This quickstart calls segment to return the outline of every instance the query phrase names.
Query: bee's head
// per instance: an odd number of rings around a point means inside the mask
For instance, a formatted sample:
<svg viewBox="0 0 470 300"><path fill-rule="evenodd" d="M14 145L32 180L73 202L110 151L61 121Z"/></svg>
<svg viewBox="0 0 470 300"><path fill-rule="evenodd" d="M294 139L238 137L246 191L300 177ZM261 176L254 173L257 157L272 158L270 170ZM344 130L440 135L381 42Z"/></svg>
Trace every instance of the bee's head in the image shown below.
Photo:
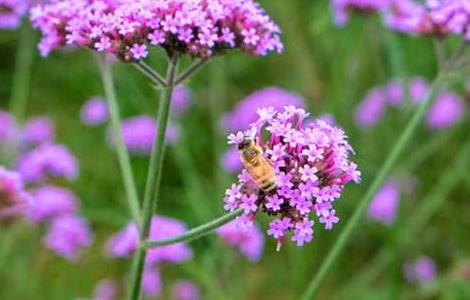
<svg viewBox="0 0 470 300"><path fill-rule="evenodd" d="M253 145L254 144L254 140L252 138L248 137L247 137L237 145L238 150L243 150Z"/></svg>

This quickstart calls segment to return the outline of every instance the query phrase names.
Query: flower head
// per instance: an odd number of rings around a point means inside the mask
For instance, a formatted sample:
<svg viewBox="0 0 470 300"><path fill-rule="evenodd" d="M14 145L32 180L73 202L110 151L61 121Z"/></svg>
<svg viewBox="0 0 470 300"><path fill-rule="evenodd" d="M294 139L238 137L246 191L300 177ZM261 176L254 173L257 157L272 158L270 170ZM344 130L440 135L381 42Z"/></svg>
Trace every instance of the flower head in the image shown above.
<svg viewBox="0 0 470 300"><path fill-rule="evenodd" d="M108 117L108 108L106 102L106 100L100 97L96 96L89 99L83 106L80 112L80 116L83 123L90 126L94 126L99 125L107 121Z"/></svg>
<svg viewBox="0 0 470 300"><path fill-rule="evenodd" d="M71 191L64 188L45 185L47 186L42 186L36 189L33 193L34 200L28 208L27 215L28 219L35 222L49 221L57 217L75 213L79 207L79 201L76 195L74 195Z"/></svg>
<svg viewBox="0 0 470 300"><path fill-rule="evenodd" d="M270 163L276 175L277 187L274 191L267 193L260 190L258 185L246 170L242 171L238 183L228 189L224 198L227 210L233 210L237 208L243 208L245 212L245 217L251 220L261 211L278 218L271 222L268 234L272 236L281 244L287 234L292 232L292 239L300 246L311 241L313 237L314 217L323 217L317 221L329 229L339 221L332 206L324 207L324 203L331 204L340 197L345 184L351 181L360 182L360 173L357 169L357 165L351 162L348 158L353 151L343 130L320 120L310 123L304 127L302 123L307 113L302 109L291 107L286 107L282 110L274 110L267 118L261 110L261 117L250 125L248 132L232 135L231 143L237 142L232 136L244 135L254 137L264 150L264 156Z"/></svg>
<svg viewBox="0 0 470 300"><path fill-rule="evenodd" d="M258 261L261 256L264 244L264 237L261 231L258 226L254 224L249 224L252 226L244 226L240 224L240 220L238 219L217 229L217 234L228 244L236 248L251 261Z"/></svg>
<svg viewBox="0 0 470 300"><path fill-rule="evenodd" d="M440 129L447 128L451 126L460 120L463 116L465 112L465 103L461 98L454 94L450 92L441 92L437 97L434 103L428 111L426 118L426 122L429 127L435 129Z"/></svg>
<svg viewBox="0 0 470 300"><path fill-rule="evenodd" d="M391 0L332 0L332 6L336 25L344 25L349 19L352 13L357 13L368 14L383 10L388 6Z"/></svg>
<svg viewBox="0 0 470 300"><path fill-rule="evenodd" d="M147 155L151 153L157 132L157 127L155 119L146 115L142 115L127 119L122 122L122 134L124 142L128 150L134 154ZM176 124L170 122L167 127L166 136L166 142L171 144L177 140L179 135L179 130ZM108 139L113 146L114 144L114 138L109 129L108 134Z"/></svg>
<svg viewBox="0 0 470 300"><path fill-rule="evenodd" d="M172 290L173 297L178 300L199 300L200 298L200 291L197 285L193 282L189 280L179 280L173 285Z"/></svg>
<svg viewBox="0 0 470 300"><path fill-rule="evenodd" d="M415 282L424 283L432 281L436 278L437 274L435 262L429 257L425 256L422 256L413 262L409 262L405 264L404 268L404 272L406 279L410 282Z"/></svg>
<svg viewBox="0 0 470 300"><path fill-rule="evenodd" d="M80 250L91 245L92 239L90 228L86 220L74 215L68 215L56 218L52 221L44 240L46 246L58 255L63 257L66 259L73 261L79 258Z"/></svg>
<svg viewBox="0 0 470 300"><path fill-rule="evenodd" d="M22 140L25 144L35 146L33 145L38 145L46 143L53 143L55 136L55 130L53 122L49 118L45 117L35 117L37 118L32 118L27 121L22 131Z"/></svg>
<svg viewBox="0 0 470 300"><path fill-rule="evenodd" d="M28 0L0 0L0 29L14 29L18 28L21 24L21 20L28 8Z"/></svg>
<svg viewBox="0 0 470 300"><path fill-rule="evenodd" d="M123 230L111 237L107 244L107 251L110 256L121 257L126 257L135 251L138 245L138 239L139 241L137 226L133 223L129 223ZM148 251L147 264L151 265L155 263L164 261L178 263L186 260L192 257L192 251L185 243L179 243L171 245L156 248ZM182 234L187 231L186 225L176 220L170 218L158 216L154 216L152 219L150 231L150 240L158 240L173 237Z"/></svg>
<svg viewBox="0 0 470 300"><path fill-rule="evenodd" d="M161 46L171 55L176 53L205 58L220 54L232 49L239 49L252 55L264 55L272 51L283 51L283 46L279 37L280 29L254 0L174 0L162 1L142 0L130 1L62 0L36 6L31 10L31 19L33 26L41 31L43 36L39 45L42 55L47 56L52 50L69 45L87 47L96 51L114 54L123 61L132 61L144 59L148 54L148 45Z"/></svg>
<svg viewBox="0 0 470 300"><path fill-rule="evenodd" d="M375 88L369 92L363 101L359 105L356 110L355 116L356 122L359 126L364 127L369 127L379 122L383 115L387 104L387 99L385 94L380 88Z"/></svg>
<svg viewBox="0 0 470 300"><path fill-rule="evenodd" d="M0 110L0 145L2 144L6 144L14 142L14 140L16 132L16 122L14 117L9 113L5 111Z"/></svg>
<svg viewBox="0 0 470 300"><path fill-rule="evenodd" d="M392 179L388 179L385 183L375 196L372 201L368 208L367 213L368 217L384 224L385 225L390 225L395 219L399 203L400 197L400 189L398 183Z"/></svg>
<svg viewBox="0 0 470 300"><path fill-rule="evenodd" d="M19 172L27 182L42 182L49 178L64 177L69 180L75 179L78 175L78 165L75 158L64 145L44 144L27 153L20 157L17 168Z"/></svg>
<svg viewBox="0 0 470 300"><path fill-rule="evenodd" d="M191 91L187 86L183 85L180 85L176 86L173 92L171 103L172 114L177 117L183 115L188 109L191 103Z"/></svg>
<svg viewBox="0 0 470 300"><path fill-rule="evenodd" d="M154 297L158 296L161 292L162 287L161 286L161 277L159 272L156 268L152 268L147 266L144 271L143 274L142 285L142 289L144 294L149 297Z"/></svg>
<svg viewBox="0 0 470 300"><path fill-rule="evenodd" d="M9 220L17 215L22 214L27 206L32 200L31 196L25 192L24 187L23 181L20 174L16 172L10 171L6 169L2 166L0 166L0 222L2 221Z"/></svg>

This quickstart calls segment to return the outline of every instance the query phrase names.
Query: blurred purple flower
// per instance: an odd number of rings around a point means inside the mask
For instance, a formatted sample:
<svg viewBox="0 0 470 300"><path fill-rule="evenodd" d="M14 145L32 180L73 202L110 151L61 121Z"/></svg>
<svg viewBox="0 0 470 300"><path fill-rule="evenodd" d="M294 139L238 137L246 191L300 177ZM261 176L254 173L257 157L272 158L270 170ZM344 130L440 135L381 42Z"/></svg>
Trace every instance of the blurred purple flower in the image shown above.
<svg viewBox="0 0 470 300"><path fill-rule="evenodd" d="M178 117L184 114L188 109L191 103L191 91L187 86L183 85L180 85L176 86L173 92L171 104L171 108L173 115L177 116Z"/></svg>
<svg viewBox="0 0 470 300"><path fill-rule="evenodd" d="M161 279L159 271L155 268L152 268L146 267L143 274L142 283L142 289L144 294L149 297L155 297L159 295L160 295L162 287L161 286Z"/></svg>
<svg viewBox="0 0 470 300"><path fill-rule="evenodd" d="M87 101L83 106L80 112L80 116L83 123L90 126L96 126L101 124L107 121L108 117L108 109L106 101L104 98L98 96L94 96Z"/></svg>
<svg viewBox="0 0 470 300"><path fill-rule="evenodd" d="M368 14L383 10L388 6L391 0L332 0L332 5L335 22L338 25L344 25L348 21L350 17L353 13L357 13Z"/></svg>
<svg viewBox="0 0 470 300"><path fill-rule="evenodd" d="M424 13L424 7L419 3L413 0L392 0L388 9L385 11L384 22L388 27L396 31L406 33L414 33L419 24Z"/></svg>
<svg viewBox="0 0 470 300"><path fill-rule="evenodd" d="M52 186L43 186L36 189L33 193L34 200L29 206L26 214L28 219L35 223L52 220L54 218L75 213L79 207L79 199L69 190L64 188Z"/></svg>
<svg viewBox="0 0 470 300"><path fill-rule="evenodd" d="M141 155L147 155L151 153L155 138L157 129L155 119L146 115L143 115L135 117L122 121L122 131L124 143L131 153ZM179 129L176 124L169 122L166 133L166 142L170 144L175 143L179 136ZM114 144L114 138L109 129L108 134L108 139L113 146Z"/></svg>
<svg viewBox="0 0 470 300"><path fill-rule="evenodd" d="M382 187L377 193L372 201L369 206L367 212L368 217L384 224L384 225L388 225L392 224L395 219L400 199L400 189L398 183L392 179L388 179Z"/></svg>
<svg viewBox="0 0 470 300"><path fill-rule="evenodd" d="M92 242L92 235L87 221L75 215L66 215L54 219L51 223L46 236L45 235L44 244L58 255L63 257L68 260L73 261L77 260L79 257L81 249L89 246Z"/></svg>
<svg viewBox="0 0 470 300"><path fill-rule="evenodd" d="M426 118L426 122L429 127L435 129L442 129L447 128L451 126L457 122L463 117L465 109L465 104L461 98L454 94L450 92L441 92L437 97L434 103L428 111Z"/></svg>
<svg viewBox="0 0 470 300"><path fill-rule="evenodd" d="M13 142L16 134L16 122L14 117L9 113L5 111L0 110L0 145L9 143Z"/></svg>
<svg viewBox="0 0 470 300"><path fill-rule="evenodd" d="M296 94L284 90L276 87L268 87L253 93L241 101L233 111L223 116L222 121L222 125L228 132L242 130L248 127L252 123L258 119L257 109L264 107L272 107L276 110L280 110L285 106L295 106L300 108L304 108L304 102L302 98Z"/></svg>
<svg viewBox="0 0 470 300"><path fill-rule="evenodd" d="M180 55L187 54L192 57L206 58L226 53L229 49L239 49L251 55L264 55L273 51L280 52L284 49L279 37L280 29L271 19L257 2L251 0L235 1L216 0L206 1L169 0L163 1L135 0L130 6L128 1L110 1L65 0L51 2L34 8L31 12L31 20L34 27L39 29L43 36L39 46L42 55L46 56L53 50L69 45L85 47L101 52L114 54L120 59L127 62L143 59L148 56L148 46L161 46L169 53Z"/></svg>
<svg viewBox="0 0 470 300"><path fill-rule="evenodd" d="M18 28L21 24L21 19L25 14L28 8L29 0L0 0L0 29L14 29Z"/></svg>
<svg viewBox="0 0 470 300"><path fill-rule="evenodd" d="M116 257L126 257L136 250L138 243L138 235L137 226L133 223L129 223L123 230L111 237L107 244L107 251L108 255ZM192 250L184 243L179 243L171 245L155 248L148 251L147 264L151 265L155 263L163 261L176 263L184 261L192 257ZM158 240L173 237L182 234L187 231L187 227L180 221L174 219L158 216L153 216L150 231L150 240Z"/></svg>
<svg viewBox="0 0 470 300"><path fill-rule="evenodd" d="M260 260L261 256L264 246L264 237L259 227L255 224L249 224L252 226L243 226L239 224L239 219L237 219L221 227L216 230L217 234L228 244L236 248L251 261L255 262Z"/></svg>
<svg viewBox="0 0 470 300"><path fill-rule="evenodd" d="M411 79L410 84L410 97L413 102L418 103L424 100L429 90L429 85L424 78L420 77L415 77Z"/></svg>
<svg viewBox="0 0 470 300"><path fill-rule="evenodd" d="M189 280L179 280L173 285L172 290L173 297L177 300L199 300L200 298L200 292L198 286L193 282Z"/></svg>
<svg viewBox="0 0 470 300"><path fill-rule="evenodd" d="M226 171L234 173L239 171L243 169L243 165L240 159L240 155L238 151L236 149L232 148L227 151L224 154L221 160L222 165Z"/></svg>
<svg viewBox="0 0 470 300"><path fill-rule="evenodd" d="M94 289L92 298L78 298L74 300L115 300L118 294L118 290L119 286L118 285L115 281L108 279L104 279L100 281L99 281L95 287Z"/></svg>
<svg viewBox="0 0 470 300"><path fill-rule="evenodd" d="M368 93L365 98L359 105L356 110L355 117L357 125L361 127L369 127L379 122L383 115L386 107L387 98L382 90L378 88L375 88Z"/></svg>
<svg viewBox="0 0 470 300"><path fill-rule="evenodd" d="M349 160L353 150L349 144L345 132L340 128L332 126L321 120L309 123L305 129L302 122L309 116L305 110L291 106L286 106L283 110L277 111L272 108L262 108L258 110L259 119L251 124L247 131L234 133L228 136L229 144L237 145L247 138L254 139L264 148L264 157L271 162L277 179L277 189L267 194L261 192L257 184L246 170L241 171L238 183L234 183L226 192L224 199L226 210L231 211L240 208L244 209L244 218L251 221L259 211L279 218L271 222L268 234L273 236L278 242L278 247L282 244L286 235L291 231L293 240L300 246L311 241L313 237L313 220L315 216L329 231L339 220L331 203L340 197L345 184L351 181L360 182L360 173L357 169L357 165Z"/></svg>
<svg viewBox="0 0 470 300"><path fill-rule="evenodd" d="M403 102L403 93L402 84L397 80L392 80L387 84L386 89L385 87L388 103L389 104L395 107L401 105Z"/></svg>
<svg viewBox="0 0 470 300"><path fill-rule="evenodd" d="M8 170L2 166L0 166L0 221L10 220L10 219L23 213L25 209L31 202L32 198L24 189L24 184L20 174L16 172Z"/></svg>
<svg viewBox="0 0 470 300"><path fill-rule="evenodd" d="M76 159L64 145L44 144L27 153L20 157L17 167L19 172L27 182L43 182L49 177L55 178L58 177L64 177L69 180L74 180L78 175L78 165Z"/></svg>
<svg viewBox="0 0 470 300"><path fill-rule="evenodd" d="M405 264L404 269L404 273L405 277L409 282L413 282L426 283L435 280L437 274L435 262L429 257L425 256L422 256L413 262L409 262Z"/></svg>
<svg viewBox="0 0 470 300"><path fill-rule="evenodd" d="M22 141L27 145L38 145L46 143L53 143L55 136L55 130L53 122L49 118L45 117L35 117L37 118L32 118L28 120L23 129L22 134Z"/></svg>

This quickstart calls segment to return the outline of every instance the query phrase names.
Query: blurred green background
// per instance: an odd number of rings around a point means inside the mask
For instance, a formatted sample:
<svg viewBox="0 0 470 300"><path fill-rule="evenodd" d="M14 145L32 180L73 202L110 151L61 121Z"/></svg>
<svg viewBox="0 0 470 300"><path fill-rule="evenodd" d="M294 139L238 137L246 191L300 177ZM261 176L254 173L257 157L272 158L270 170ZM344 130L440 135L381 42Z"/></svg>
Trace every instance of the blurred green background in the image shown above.
<svg viewBox="0 0 470 300"><path fill-rule="evenodd" d="M240 254L224 245L213 234L190 244L195 252L193 260L180 265L169 265L162 268L164 288L179 277L190 278L200 285L204 299L297 299L302 293L377 172L411 114L410 110L388 110L382 123L366 131L355 127L353 111L369 89L404 75L421 75L431 81L437 70L432 40L402 36L384 29L379 18L355 18L344 28L334 27L328 1L297 0L288 2L262 0L262 4L282 29L286 52L265 57L251 57L238 53L217 58L187 83L193 92L193 105L180 120L182 139L168 148L158 214L174 217L192 227L223 214L223 193L235 177L222 169L219 163L220 156L228 147L219 123L220 116L234 107L238 101L257 90L269 86L278 86L303 95L311 114L330 113L345 130L358 155L354 158L363 174L362 185L348 185L336 207L341 221L330 233L316 226L314 242L301 248L287 242L278 254L273 239L266 238L264 254L259 263L250 263ZM469 138L469 120L463 120L451 128L436 133L422 125L393 171L394 177L404 181L411 176L420 183L413 195L402 194L398 219L388 228L365 218L322 285L317 299L470 299L470 284L455 270L470 257L470 208L468 204L470 188L469 163L454 163L459 149ZM82 214L91 221L95 237L93 245L76 264L66 262L41 246L44 229L22 224L0 229L0 299L71 299L89 296L96 282L105 277L123 281L132 261L106 258L103 251L106 239L128 222L129 217L117 161L105 138L106 128L88 128L79 121L79 109L90 96L103 94L100 77L92 55L89 51L77 49L54 53L44 60L35 52L27 116L46 115L56 122L57 141L67 145L80 161L80 178L74 183L64 183L80 196ZM155 113L159 94L142 75L130 65L116 64L115 75L120 108L123 117L144 113ZM0 31L0 108L8 107L20 31ZM424 253L437 262L438 279L429 285L411 284L404 280L402 267L404 262ZM147 157L133 157L132 161L139 191L144 188ZM453 82L451 89L464 96L465 77ZM149 63L161 70L164 60L157 51ZM268 220L264 216L258 220L266 230ZM456 42L451 40L445 44L450 52Z"/></svg>

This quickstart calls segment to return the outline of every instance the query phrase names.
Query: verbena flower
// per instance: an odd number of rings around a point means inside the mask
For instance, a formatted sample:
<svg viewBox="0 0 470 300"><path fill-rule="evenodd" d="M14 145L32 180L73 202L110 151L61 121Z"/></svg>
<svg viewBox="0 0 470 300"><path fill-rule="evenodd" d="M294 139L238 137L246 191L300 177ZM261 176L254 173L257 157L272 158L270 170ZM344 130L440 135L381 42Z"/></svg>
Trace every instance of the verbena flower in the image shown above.
<svg viewBox="0 0 470 300"><path fill-rule="evenodd" d="M199 300L200 298L200 291L197 285L193 282L189 280L177 280L179 281L175 282L172 288L172 294L175 300Z"/></svg>
<svg viewBox="0 0 470 300"><path fill-rule="evenodd" d="M151 153L157 131L157 127L155 119L147 115L142 115L134 117L122 121L122 136L126 147L131 153L139 155L148 155ZM174 143L179 138L179 129L176 124L170 121L167 126L165 141L170 144ZM108 131L108 140L114 147L114 137L111 133L111 128Z"/></svg>
<svg viewBox="0 0 470 300"><path fill-rule="evenodd" d="M152 268L147 266L143 272L142 285L143 294L149 297L155 297L161 294L162 286L160 273L157 268L152 267Z"/></svg>
<svg viewBox="0 0 470 300"><path fill-rule="evenodd" d="M234 173L240 171L243 167L243 165L241 161L240 162L240 157L239 153L236 149L232 148L230 149L224 153L221 159L221 163L224 169L230 172Z"/></svg>
<svg viewBox="0 0 470 300"><path fill-rule="evenodd" d="M0 110L0 145L12 143L15 138L16 134L16 122L14 117L9 113L5 111Z"/></svg>
<svg viewBox="0 0 470 300"><path fill-rule="evenodd" d="M74 300L113 300L117 299L118 291L119 286L118 283L110 279L104 279L100 281L99 281L95 287L93 293L92 297L87 299L83 298L79 298Z"/></svg>
<svg viewBox="0 0 470 300"><path fill-rule="evenodd" d="M393 179L388 179L377 193L370 204L368 208L367 213L368 217L384 224L384 225L388 225L392 224L396 217L397 212L400 200L400 188L398 183Z"/></svg>
<svg viewBox="0 0 470 300"><path fill-rule="evenodd" d="M74 180L78 175L78 164L75 158L65 146L52 144L44 144L27 153L20 157L17 167L17 169L26 182L43 182L49 178L63 177L69 180Z"/></svg>
<svg viewBox="0 0 470 300"><path fill-rule="evenodd" d="M228 244L236 248L251 261L258 261L261 257L262 252L264 247L264 237L261 231L257 225L253 224L250 226L244 226L239 224L240 220L235 220L217 229L217 234Z"/></svg>
<svg viewBox="0 0 470 300"><path fill-rule="evenodd" d="M426 120L427 125L431 128L436 129L442 129L450 127L460 120L464 116L465 110L465 104L463 100L458 96L453 93L449 92L443 92L438 94L435 101L427 113Z"/></svg>
<svg viewBox="0 0 470 300"><path fill-rule="evenodd" d="M22 214L27 206L32 200L31 196L26 192L24 188L24 184L20 174L16 172L8 170L2 166L0 166L0 223L10 220L14 217Z"/></svg>
<svg viewBox="0 0 470 300"><path fill-rule="evenodd" d="M179 85L177 86L176 86L173 92L171 103L171 111L174 116L178 117L184 114L188 109L191 103L191 91L187 86L183 85Z"/></svg>
<svg viewBox="0 0 470 300"><path fill-rule="evenodd" d="M355 115L356 124L361 127L369 127L373 125L377 124L382 117L384 113L386 107L387 101L386 94L380 88L375 88L368 93L363 101L359 105L356 110Z"/></svg>
<svg viewBox="0 0 470 300"><path fill-rule="evenodd" d="M22 130L21 139L23 143L29 146L33 146L42 144L47 143L53 143L55 136L55 130L53 122L49 118L45 117L36 117L34 118L28 119Z"/></svg>
<svg viewBox="0 0 470 300"><path fill-rule="evenodd" d="M82 249L89 246L92 242L92 235L87 221L75 215L66 215L54 219L51 223L46 236L45 237L44 242L46 246L60 256L68 260L73 261L77 260L79 257Z"/></svg>
<svg viewBox="0 0 470 300"><path fill-rule="evenodd" d="M277 87L268 87L255 92L250 95L239 102L233 111L223 116L222 121L223 126L227 132L231 132L245 129L252 123L258 119L258 115L256 112L259 108L266 107L272 107L277 110L280 110L287 106L305 107L303 98L296 94Z"/></svg>
<svg viewBox="0 0 470 300"><path fill-rule="evenodd" d="M18 28L21 24L21 19L25 14L28 8L28 0L0 0L0 29L14 29Z"/></svg>
<svg viewBox="0 0 470 300"><path fill-rule="evenodd" d="M406 279L410 282L415 282L424 283L433 281L437 277L436 265L434 261L429 257L425 256L421 256L413 262L409 262L405 264L404 269L404 274Z"/></svg>
<svg viewBox="0 0 470 300"><path fill-rule="evenodd" d="M112 53L124 61L140 60L146 57L151 46L161 46L170 54L176 53L187 54L193 57L208 57L219 54L231 49L240 49L252 55L264 55L271 51L282 51L283 47L279 37L280 29L257 3L251 0L173 0L163 1L141 0L104 1L88 0L62 0L34 7L31 11L31 20L34 26L42 32L43 37L39 45L42 56L47 56L50 51L68 45L76 45L89 48L101 52Z"/></svg>
<svg viewBox="0 0 470 300"><path fill-rule="evenodd" d="M29 205L26 216L30 220L35 223L40 222L49 221L57 217L72 214L78 211L79 205L79 201L77 197L74 193L67 189L59 187L46 185L35 189L33 193L34 201Z"/></svg>
<svg viewBox="0 0 470 300"><path fill-rule="evenodd" d="M121 231L111 237L107 244L107 252L109 256L118 257L126 257L133 253L137 248L139 239L137 227L132 221ZM192 257L192 251L184 242L152 249L147 252L147 264L151 265L158 262L172 262L176 263L184 261ZM152 240L158 240L173 237L182 234L187 231L187 227L181 222L177 220L165 217L155 216L152 219L149 238Z"/></svg>
<svg viewBox="0 0 470 300"><path fill-rule="evenodd" d="M292 106L287 106L282 110L278 111L272 108L263 108L258 110L259 119L251 124L248 131L231 134L228 139L230 144L239 144L247 135L256 139L263 148L265 158L271 162L277 178L277 190L268 194L262 192L245 169L239 176L239 181L227 189L224 199L226 210L232 211L239 208L243 209L245 218L252 220L259 211L277 218L270 223L268 234L276 239L279 247L288 233L292 233L291 240L296 242L299 247L311 241L313 237L313 228L314 220L324 225L327 230L332 229L333 225L339 221L333 206L334 201L340 197L345 184L351 181L358 183L360 179L360 173L357 169L357 165L350 161L349 157L353 151L343 130L320 120L309 123L304 129L303 122L308 115L303 109Z"/></svg>
<svg viewBox="0 0 470 300"><path fill-rule="evenodd" d="M381 11L387 7L392 0L332 0L332 6L335 22L338 25L343 25L349 20L350 16L354 13L368 14L376 12Z"/></svg>
<svg viewBox="0 0 470 300"><path fill-rule="evenodd" d="M82 122L87 125L92 126L96 126L101 124L107 121L108 117L108 109L107 105L106 100L101 97L95 96L87 101L83 106L80 112L80 117Z"/></svg>

